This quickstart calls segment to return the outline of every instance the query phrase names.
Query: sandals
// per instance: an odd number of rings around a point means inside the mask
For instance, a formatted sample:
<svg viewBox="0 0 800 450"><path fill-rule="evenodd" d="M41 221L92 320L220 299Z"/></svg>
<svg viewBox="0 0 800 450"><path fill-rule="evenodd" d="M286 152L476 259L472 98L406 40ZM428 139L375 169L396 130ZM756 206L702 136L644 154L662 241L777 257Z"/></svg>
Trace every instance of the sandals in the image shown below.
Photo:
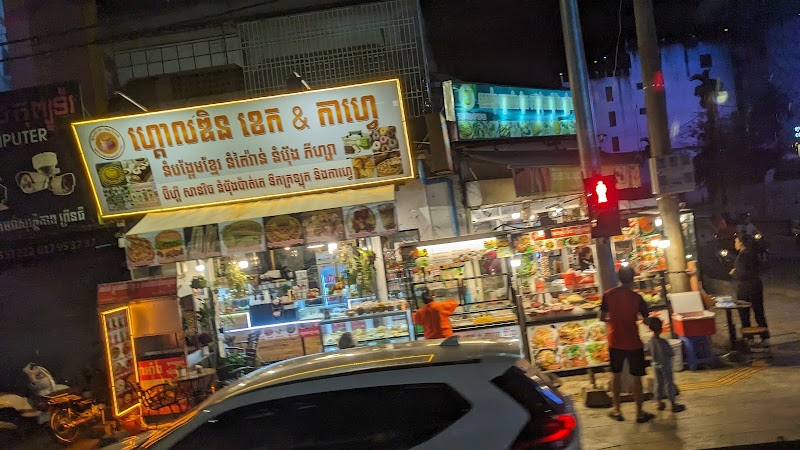
<svg viewBox="0 0 800 450"><path fill-rule="evenodd" d="M673 404L672 408L672 412L675 413L677 413L682 412L686 410L686 406L682 404Z"/></svg>
<svg viewBox="0 0 800 450"><path fill-rule="evenodd" d="M612 411L607 415L612 419L620 422L624 421L624 418L621 413L613 411Z"/></svg>
<svg viewBox="0 0 800 450"><path fill-rule="evenodd" d="M642 413L636 420L636 422L640 424L649 422L650 421L655 418L655 415L646 412L642 412Z"/></svg>

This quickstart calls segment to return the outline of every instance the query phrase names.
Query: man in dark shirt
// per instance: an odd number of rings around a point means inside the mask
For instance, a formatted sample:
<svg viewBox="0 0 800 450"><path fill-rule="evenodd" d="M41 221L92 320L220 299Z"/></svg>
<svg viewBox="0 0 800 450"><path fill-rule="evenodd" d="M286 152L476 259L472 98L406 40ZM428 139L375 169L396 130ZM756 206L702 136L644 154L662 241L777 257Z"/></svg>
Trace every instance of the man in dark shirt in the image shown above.
<svg viewBox="0 0 800 450"><path fill-rule="evenodd" d="M634 270L628 267L624 267L619 270L618 275L621 286L608 290L603 295L600 314L600 320L606 322L611 366L613 377L612 385L613 409L609 415L613 419L620 421L624 420L620 410L621 373L626 360L628 361L630 373L633 377L633 393L636 404L637 422L641 424L650 420L655 416L649 413L643 412L642 405L643 398L641 377L645 375L645 361L643 345L639 336L637 321L640 314L646 322L648 318L648 308L643 298L633 290Z"/></svg>

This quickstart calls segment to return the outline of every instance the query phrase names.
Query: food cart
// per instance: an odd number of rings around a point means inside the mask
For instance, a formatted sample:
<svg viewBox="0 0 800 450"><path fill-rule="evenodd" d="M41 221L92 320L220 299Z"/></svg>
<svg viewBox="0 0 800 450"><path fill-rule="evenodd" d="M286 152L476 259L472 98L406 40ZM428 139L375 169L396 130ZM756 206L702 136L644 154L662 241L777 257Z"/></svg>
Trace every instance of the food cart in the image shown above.
<svg viewBox="0 0 800 450"><path fill-rule="evenodd" d="M120 416L134 410L139 404L137 387L143 390L176 378L180 369L186 367L191 355L186 346L182 326L182 315L177 292L176 277L155 278L98 285L98 308L101 321L107 363L109 371L111 397L115 416ZM144 411L144 413L158 413L161 411Z"/></svg>
<svg viewBox="0 0 800 450"><path fill-rule="evenodd" d="M451 319L455 334L522 338L525 353L544 371L565 371L604 366L609 362L605 323L598 320L601 297L596 275L596 252L588 221L575 220L571 222L511 231L419 243L403 247L403 259L408 294L414 309L421 306L419 298L423 288L429 288L438 299L455 299L461 304ZM612 237L612 248L617 269L629 265L636 269L635 288L648 304L652 316L658 316L665 324L665 333L671 334L671 317L667 294L669 288L666 278L665 237L656 211L630 212L624 219L623 235ZM681 217L688 260L696 258L692 212L683 211ZM640 334L646 341L653 333L641 323Z"/></svg>

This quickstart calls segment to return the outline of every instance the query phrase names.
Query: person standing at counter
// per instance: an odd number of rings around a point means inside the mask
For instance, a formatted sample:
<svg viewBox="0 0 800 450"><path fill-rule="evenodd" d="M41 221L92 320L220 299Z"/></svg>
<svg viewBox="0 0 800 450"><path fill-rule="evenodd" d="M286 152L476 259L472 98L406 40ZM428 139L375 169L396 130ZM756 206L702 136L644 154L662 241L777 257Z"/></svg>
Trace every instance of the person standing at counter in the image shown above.
<svg viewBox="0 0 800 450"><path fill-rule="evenodd" d="M447 338L453 335L452 327L449 318L460 304L455 300L434 301L434 296L426 287L422 293L422 298L425 305L413 314L413 320L415 325L422 325L424 332L424 337L426 340Z"/></svg>
<svg viewBox="0 0 800 450"><path fill-rule="evenodd" d="M751 303L753 312L757 323L759 327L768 328L764 309L763 286L760 276L761 269L757 253L752 244L752 239L746 234L737 234L734 241L736 250L739 252L734 263L734 269L730 270L730 275L739 282L737 290L737 299ZM750 310L746 309L739 310L742 327L751 327ZM762 339L768 339L770 335L768 331L761 335Z"/></svg>
<svg viewBox="0 0 800 450"><path fill-rule="evenodd" d="M583 271L588 270L594 267L594 263L592 249L588 246L584 246L579 251L579 269Z"/></svg>
<svg viewBox="0 0 800 450"><path fill-rule="evenodd" d="M655 415L642 411L643 398L641 377L645 375L645 363L644 346L640 338L637 321L640 314L646 323L648 319L648 307L642 296L633 291L633 284L635 273L631 267L624 267L619 270L618 275L621 286L606 291L603 296L599 316L600 320L607 323L607 329L610 363L613 374L612 390L613 409L608 416L617 421L624 421L620 408L621 374L626 360L628 361L630 374L633 378L633 394L636 405L637 423L644 423L653 419Z"/></svg>

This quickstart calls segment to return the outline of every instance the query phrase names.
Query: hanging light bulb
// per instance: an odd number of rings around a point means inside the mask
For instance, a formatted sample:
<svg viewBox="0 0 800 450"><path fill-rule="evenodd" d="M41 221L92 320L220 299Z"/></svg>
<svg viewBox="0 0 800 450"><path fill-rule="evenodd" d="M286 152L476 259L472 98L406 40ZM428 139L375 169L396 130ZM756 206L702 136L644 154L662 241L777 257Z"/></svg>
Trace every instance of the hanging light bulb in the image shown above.
<svg viewBox="0 0 800 450"><path fill-rule="evenodd" d="M327 248L329 253L333 253L338 248L338 244L336 242L332 242L327 244Z"/></svg>
<svg viewBox="0 0 800 450"><path fill-rule="evenodd" d="M662 218L661 217L657 217L655 220L655 226L657 227L661 227L663 224Z"/></svg>
<svg viewBox="0 0 800 450"><path fill-rule="evenodd" d="M198 272L204 272L205 269L205 265L204 265L202 260L198 260L197 263L196 267L195 265L195 270Z"/></svg>
<svg viewBox="0 0 800 450"><path fill-rule="evenodd" d="M238 261L238 265L241 269L245 269L249 267L249 262L245 259Z"/></svg>

